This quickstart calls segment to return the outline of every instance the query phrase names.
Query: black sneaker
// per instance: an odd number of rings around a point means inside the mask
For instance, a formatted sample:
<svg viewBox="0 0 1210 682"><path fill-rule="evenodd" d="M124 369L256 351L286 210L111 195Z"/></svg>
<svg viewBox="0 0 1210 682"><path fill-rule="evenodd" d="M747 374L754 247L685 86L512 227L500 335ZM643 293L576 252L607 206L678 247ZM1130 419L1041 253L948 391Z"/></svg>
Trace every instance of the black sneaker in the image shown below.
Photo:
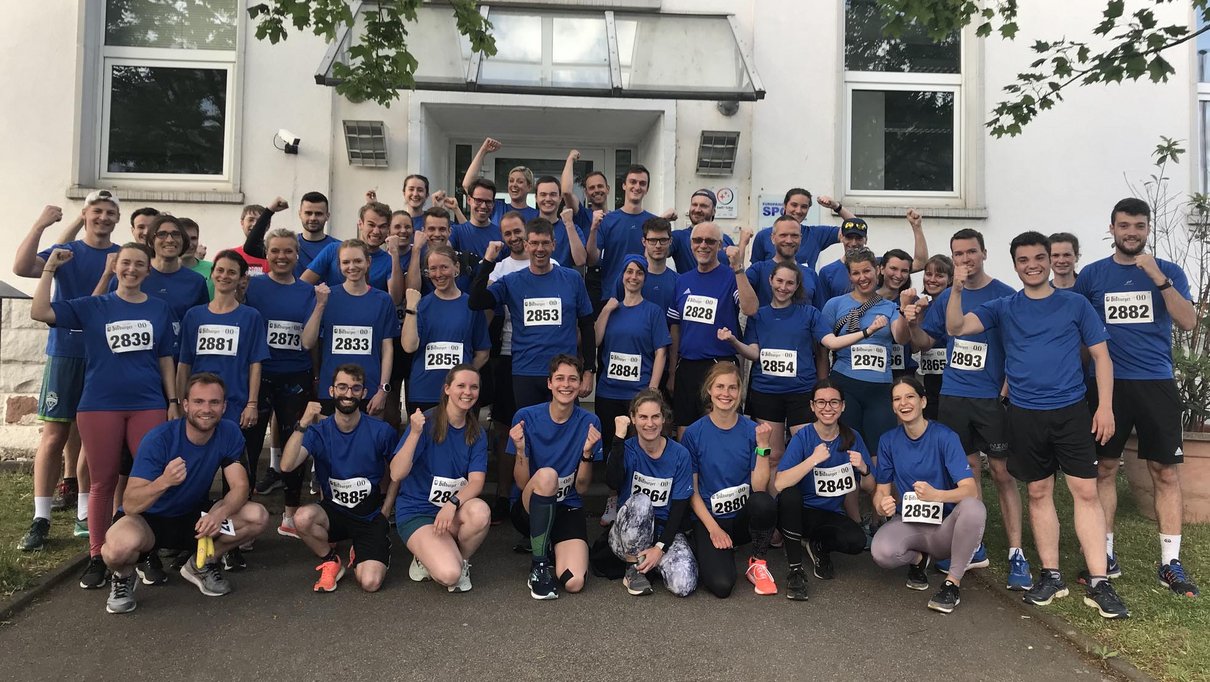
<svg viewBox="0 0 1210 682"><path fill-rule="evenodd" d="M222 565L224 570L234 572L242 571L247 568L247 563L242 554L241 550L237 547L230 550L223 555L222 560Z"/></svg>
<svg viewBox="0 0 1210 682"><path fill-rule="evenodd" d="M140 555L135 570L144 585L160 585L165 584L168 580L168 576L164 569L158 554L154 550L147 554Z"/></svg>
<svg viewBox="0 0 1210 682"><path fill-rule="evenodd" d="M927 570L931 562L929 555L922 553L922 558L917 564L909 564L907 574L907 587L914 590L923 591L929 589Z"/></svg>
<svg viewBox="0 0 1210 682"><path fill-rule="evenodd" d="M929 609L947 614L951 613L960 602L960 587L949 580L946 580L941 589L930 600L927 605Z"/></svg>
<svg viewBox="0 0 1210 682"><path fill-rule="evenodd" d="M109 572L103 560L100 556L94 556L90 558L86 568L81 577L79 584L81 588L88 589L100 589L106 587L109 581Z"/></svg>
<svg viewBox="0 0 1210 682"><path fill-rule="evenodd" d="M816 540L810 540L806 545L808 555L812 562L813 566L813 573L816 578L823 580L830 580L834 578L834 568L829 553L823 550L820 542Z"/></svg>
<svg viewBox="0 0 1210 682"><path fill-rule="evenodd" d="M1084 604L1097 609L1099 614L1105 619L1123 619L1129 617L1129 612L1109 580L1106 579L1094 587L1089 588L1084 598Z"/></svg>
<svg viewBox="0 0 1210 682"><path fill-rule="evenodd" d="M75 508L77 503L77 492L71 484L65 480L59 482L52 498L52 511L64 511L70 508Z"/></svg>
<svg viewBox="0 0 1210 682"><path fill-rule="evenodd" d="M45 546L48 539L50 527L50 520L42 518L34 518L28 531L18 544L18 548L24 552L41 551Z"/></svg>
<svg viewBox="0 0 1210 682"><path fill-rule="evenodd" d="M646 576L637 569L637 565L632 564L627 567L625 575L623 579L623 584L628 593L633 596L646 596L653 594L653 589L649 580Z"/></svg>
<svg viewBox="0 0 1210 682"><path fill-rule="evenodd" d="M267 495L276 490L284 488L284 482L280 473L274 469L270 467L266 472L264 476L255 486L255 492L259 495Z"/></svg>
<svg viewBox="0 0 1210 682"><path fill-rule="evenodd" d="M1196 585L1187 577L1179 560L1173 559L1168 564L1159 566L1158 575L1160 583L1178 595L1192 598L1199 596L1199 591Z"/></svg>
<svg viewBox="0 0 1210 682"><path fill-rule="evenodd" d="M193 558L193 550L181 550L173 554L168 569L175 572L180 570L185 564Z"/></svg>
<svg viewBox="0 0 1210 682"><path fill-rule="evenodd" d="M531 593L531 597L537 600L558 599L557 583L550 565L545 562L533 564L528 579L528 585Z"/></svg>
<svg viewBox="0 0 1210 682"><path fill-rule="evenodd" d="M1058 574L1043 571L1038 580L1023 596L1023 601L1036 606L1045 606L1050 604L1054 599L1068 596L1069 592L1067 587Z"/></svg>
<svg viewBox="0 0 1210 682"><path fill-rule="evenodd" d="M805 570L800 566L791 568L786 580L787 591L786 595L788 599L798 601L808 601L807 584L808 581Z"/></svg>
<svg viewBox="0 0 1210 682"><path fill-rule="evenodd" d="M495 526L499 525L509 518L510 514L510 505L507 497L498 496L492 508L490 525Z"/></svg>

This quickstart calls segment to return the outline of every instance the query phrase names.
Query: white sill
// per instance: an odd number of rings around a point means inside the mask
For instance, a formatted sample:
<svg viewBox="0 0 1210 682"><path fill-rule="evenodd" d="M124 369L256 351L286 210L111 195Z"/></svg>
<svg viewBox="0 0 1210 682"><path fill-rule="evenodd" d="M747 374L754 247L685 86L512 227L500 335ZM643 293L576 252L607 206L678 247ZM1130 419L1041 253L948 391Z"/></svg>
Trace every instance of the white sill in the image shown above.
<svg viewBox="0 0 1210 682"><path fill-rule="evenodd" d="M120 201L149 202L194 203L235 204L245 204L244 193L240 192L150 190L142 189L101 188L79 187L67 187L66 194L67 199L83 200L96 189L109 189L115 193Z"/></svg>
<svg viewBox="0 0 1210 682"><path fill-rule="evenodd" d="M893 206L870 206L862 205L859 199L852 198L844 203L845 207L859 217L866 218L903 218L910 208L915 208L920 211L926 219L988 219L988 211L986 207L976 208L956 208L930 207L926 205L897 207Z"/></svg>

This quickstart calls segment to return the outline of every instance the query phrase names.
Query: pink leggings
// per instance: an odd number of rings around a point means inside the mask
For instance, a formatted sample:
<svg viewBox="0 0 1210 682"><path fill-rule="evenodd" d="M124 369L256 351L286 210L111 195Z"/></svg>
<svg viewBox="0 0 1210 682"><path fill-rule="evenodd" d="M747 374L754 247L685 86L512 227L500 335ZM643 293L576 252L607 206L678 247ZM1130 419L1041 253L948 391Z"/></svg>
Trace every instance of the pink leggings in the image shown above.
<svg viewBox="0 0 1210 682"><path fill-rule="evenodd" d="M91 556L99 556L114 514L113 504L122 455L122 444L126 444L132 454L136 456L142 439L152 428L166 421L166 410L160 409L127 411L89 411L76 413L76 422L84 449L91 482L89 490L88 521Z"/></svg>

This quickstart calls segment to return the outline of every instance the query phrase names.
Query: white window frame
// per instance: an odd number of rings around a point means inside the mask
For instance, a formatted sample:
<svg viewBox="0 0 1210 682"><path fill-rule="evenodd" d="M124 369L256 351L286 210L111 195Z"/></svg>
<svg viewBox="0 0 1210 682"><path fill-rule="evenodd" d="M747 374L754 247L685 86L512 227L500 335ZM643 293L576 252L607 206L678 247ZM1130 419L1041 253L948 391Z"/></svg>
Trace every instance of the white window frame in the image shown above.
<svg viewBox="0 0 1210 682"><path fill-rule="evenodd" d="M1194 184L1197 192L1210 192L1210 152L1210 133L1207 129L1207 114L1210 109L1210 82L1203 82L1198 74L1199 80L1196 84L1197 88L1197 106L1195 114L1194 138L1198 141L1199 176Z"/></svg>

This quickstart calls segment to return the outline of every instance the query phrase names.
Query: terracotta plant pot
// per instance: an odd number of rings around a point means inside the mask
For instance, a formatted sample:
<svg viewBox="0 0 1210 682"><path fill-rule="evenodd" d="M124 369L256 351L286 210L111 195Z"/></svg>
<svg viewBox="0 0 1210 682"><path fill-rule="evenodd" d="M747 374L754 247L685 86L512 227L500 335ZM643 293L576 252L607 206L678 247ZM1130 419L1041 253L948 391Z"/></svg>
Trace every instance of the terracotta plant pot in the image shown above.
<svg viewBox="0 0 1210 682"><path fill-rule="evenodd" d="M1180 467L1180 473L1185 523L1210 523L1210 433L1199 433L1185 432L1183 446L1184 462ZM1130 488L1140 512L1150 519L1155 520L1153 484L1145 462L1137 457L1137 440L1133 435L1125 446L1124 465Z"/></svg>

